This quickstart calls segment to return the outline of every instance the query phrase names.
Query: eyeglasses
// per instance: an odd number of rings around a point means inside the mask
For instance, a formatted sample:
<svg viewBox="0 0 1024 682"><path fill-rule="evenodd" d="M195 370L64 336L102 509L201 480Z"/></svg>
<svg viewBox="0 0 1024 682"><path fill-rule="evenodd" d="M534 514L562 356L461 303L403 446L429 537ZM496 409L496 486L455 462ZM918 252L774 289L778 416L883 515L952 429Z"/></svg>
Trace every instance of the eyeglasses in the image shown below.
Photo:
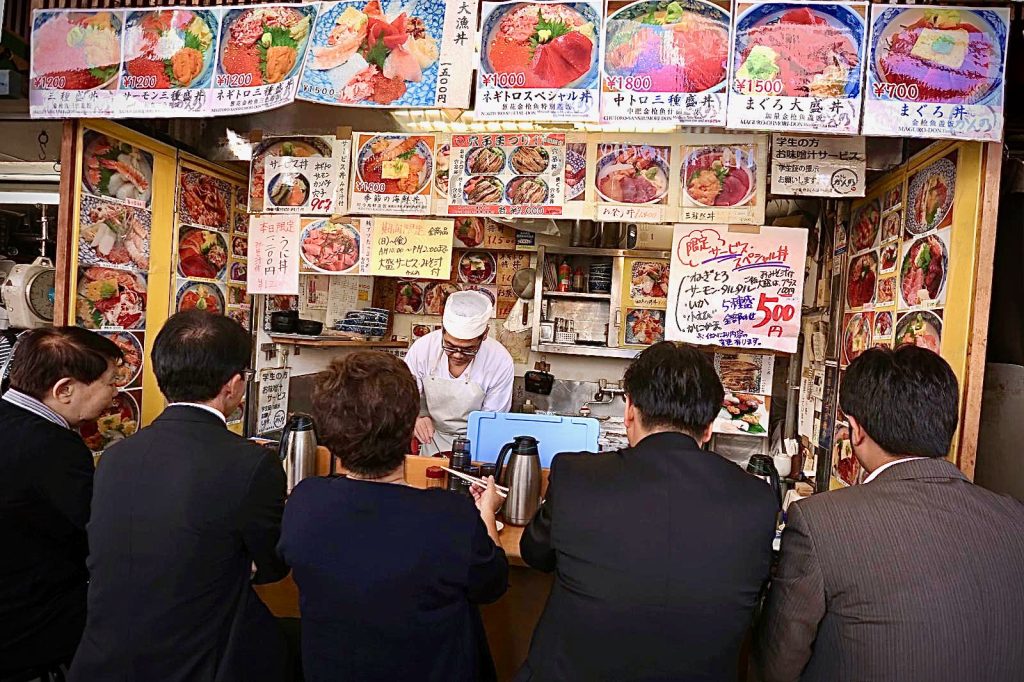
<svg viewBox="0 0 1024 682"><path fill-rule="evenodd" d="M256 375L256 370L250 368L246 368L239 372L243 379L247 383L252 382Z"/></svg>
<svg viewBox="0 0 1024 682"><path fill-rule="evenodd" d="M442 342L441 346L443 351L450 356L460 354L466 357L475 357L478 353L481 346L479 344L472 348L464 348L455 346Z"/></svg>

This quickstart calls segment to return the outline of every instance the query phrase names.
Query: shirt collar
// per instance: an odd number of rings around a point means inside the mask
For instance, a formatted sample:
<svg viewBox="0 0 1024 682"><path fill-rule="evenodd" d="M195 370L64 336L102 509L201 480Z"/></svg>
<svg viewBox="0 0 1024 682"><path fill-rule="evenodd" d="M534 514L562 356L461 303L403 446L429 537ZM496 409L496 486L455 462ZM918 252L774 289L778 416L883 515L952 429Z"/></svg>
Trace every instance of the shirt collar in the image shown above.
<svg viewBox="0 0 1024 682"><path fill-rule="evenodd" d="M3 396L3 400L7 402L30 412L53 423L66 428L70 428L69 424L66 419L37 399L12 388L7 391Z"/></svg>
<svg viewBox="0 0 1024 682"><path fill-rule="evenodd" d="M201 403L185 402L176 402L168 405L168 407L187 407L199 409L215 415L226 425L226 418L224 414L215 408Z"/></svg>
<svg viewBox="0 0 1024 682"><path fill-rule="evenodd" d="M895 465L902 463L924 459L924 457L905 457L888 462L880 466L864 479L863 483L868 483L875 479L880 474L887 469Z"/></svg>

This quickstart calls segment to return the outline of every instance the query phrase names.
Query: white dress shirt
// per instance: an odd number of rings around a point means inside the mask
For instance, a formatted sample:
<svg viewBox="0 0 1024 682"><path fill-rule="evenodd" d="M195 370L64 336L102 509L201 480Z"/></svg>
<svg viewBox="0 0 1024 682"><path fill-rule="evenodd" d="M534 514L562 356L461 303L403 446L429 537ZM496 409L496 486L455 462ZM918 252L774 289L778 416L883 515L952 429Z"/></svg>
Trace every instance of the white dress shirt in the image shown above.
<svg viewBox="0 0 1024 682"><path fill-rule="evenodd" d="M217 416L226 426L226 418L224 414L215 408L201 403L183 402L176 402L168 405L168 407L182 406L199 409L210 413Z"/></svg>
<svg viewBox="0 0 1024 682"><path fill-rule="evenodd" d="M489 337L483 341L478 353L467 370L470 380L479 385L485 394L481 410L492 412L508 412L511 408L514 377L514 362L508 351L497 341ZM454 380L449 370L448 360L442 350L442 330L437 330L418 339L411 347L406 355L405 359L422 393L422 379L433 371L434 375Z"/></svg>
<svg viewBox="0 0 1024 682"><path fill-rule="evenodd" d="M9 389L3 396L3 400L28 411L53 423L66 428L70 428L67 420L40 401L35 398L14 389Z"/></svg>
<svg viewBox="0 0 1024 682"><path fill-rule="evenodd" d="M901 463L924 459L924 457L907 457L905 458L897 459L886 463L880 466L872 472L864 479L863 483L865 484L870 482L878 476L881 472L893 466Z"/></svg>

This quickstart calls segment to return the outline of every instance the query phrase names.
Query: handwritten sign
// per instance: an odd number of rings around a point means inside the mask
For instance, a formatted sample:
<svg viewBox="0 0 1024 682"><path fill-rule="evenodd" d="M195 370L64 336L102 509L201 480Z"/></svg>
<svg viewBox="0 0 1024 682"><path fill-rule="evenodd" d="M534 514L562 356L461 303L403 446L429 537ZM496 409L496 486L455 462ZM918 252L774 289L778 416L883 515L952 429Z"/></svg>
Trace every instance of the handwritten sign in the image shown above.
<svg viewBox="0 0 1024 682"><path fill-rule="evenodd" d="M806 229L761 227L757 233L732 231L726 226L708 226L677 224L674 229L665 338L698 344L751 349L770 349L795 353L799 334L807 235Z"/></svg>
<svg viewBox="0 0 1024 682"><path fill-rule="evenodd" d="M281 429L285 426L287 418L290 372L290 368L271 368L261 370L259 374L259 393L257 405L257 425L256 432L262 434Z"/></svg>
<svg viewBox="0 0 1024 682"><path fill-rule="evenodd" d="M373 275L408 278L445 279L450 278L453 240L453 222L449 220L418 220L377 217L373 222L370 252L370 270Z"/></svg>
<svg viewBox="0 0 1024 682"><path fill-rule="evenodd" d="M335 202L339 177L338 160L333 158L270 156L265 161L264 188L264 210L269 213L289 213L313 215L329 215L335 212Z"/></svg>
<svg viewBox="0 0 1024 682"><path fill-rule="evenodd" d="M866 71L864 134L871 135L929 138L947 138L998 141L1003 137L1004 95L1010 16L1009 8L979 8L877 5L872 11L871 44L872 67Z"/></svg>
<svg viewBox="0 0 1024 682"><path fill-rule="evenodd" d="M862 197L865 192L866 158L866 141L864 137L851 137L795 135L776 133L772 139L772 193L784 195L837 197Z"/></svg>
<svg viewBox="0 0 1024 682"><path fill-rule="evenodd" d="M248 240L248 254L247 289L249 294L298 294L299 258L300 218L296 215L278 215L262 214L250 216Z"/></svg>

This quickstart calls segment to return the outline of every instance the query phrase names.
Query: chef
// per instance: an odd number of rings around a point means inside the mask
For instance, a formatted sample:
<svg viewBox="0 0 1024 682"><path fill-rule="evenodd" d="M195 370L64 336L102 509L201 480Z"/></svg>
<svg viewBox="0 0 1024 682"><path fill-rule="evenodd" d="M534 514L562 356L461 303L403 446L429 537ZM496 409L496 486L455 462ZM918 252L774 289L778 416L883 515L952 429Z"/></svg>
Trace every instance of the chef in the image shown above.
<svg viewBox="0 0 1024 682"><path fill-rule="evenodd" d="M416 422L414 435L421 444L420 454L429 455L449 451L456 435L466 435L469 414L474 411L508 412L511 407L514 373L514 365L511 355L500 343L488 337L489 323L493 314L491 300L484 294L475 290L452 293L445 304L442 329L423 336L414 343L407 353L406 362L419 384L421 395L420 415Z"/></svg>

